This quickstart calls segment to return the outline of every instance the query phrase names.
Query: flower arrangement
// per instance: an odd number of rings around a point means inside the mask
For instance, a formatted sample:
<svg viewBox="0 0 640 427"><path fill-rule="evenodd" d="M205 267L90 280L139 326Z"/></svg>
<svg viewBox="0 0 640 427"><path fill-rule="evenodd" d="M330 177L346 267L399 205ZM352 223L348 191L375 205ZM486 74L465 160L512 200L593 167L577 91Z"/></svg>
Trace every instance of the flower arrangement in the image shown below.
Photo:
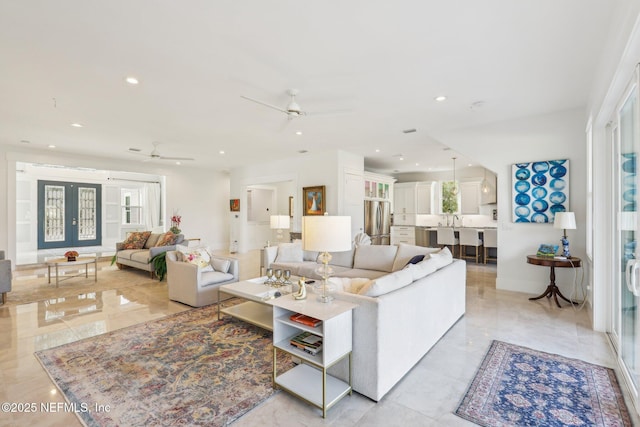
<svg viewBox="0 0 640 427"><path fill-rule="evenodd" d="M175 212L174 211L174 215L171 218L171 226L170 231L174 233L174 234L178 234L182 231L180 230L181 216Z"/></svg>
<svg viewBox="0 0 640 427"><path fill-rule="evenodd" d="M68 261L75 261L79 254L77 251L73 250L65 252L64 256L66 257Z"/></svg>

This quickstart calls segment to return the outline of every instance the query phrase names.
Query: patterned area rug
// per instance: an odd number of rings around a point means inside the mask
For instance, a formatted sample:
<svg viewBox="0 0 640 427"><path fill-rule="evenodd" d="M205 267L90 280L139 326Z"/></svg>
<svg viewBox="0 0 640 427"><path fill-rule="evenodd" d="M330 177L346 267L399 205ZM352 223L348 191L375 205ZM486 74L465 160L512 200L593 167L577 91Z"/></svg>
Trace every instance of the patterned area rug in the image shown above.
<svg viewBox="0 0 640 427"><path fill-rule="evenodd" d="M238 320L226 317L218 321L215 305L192 310L35 353L44 368L86 426L145 426L190 425L222 426L227 425L272 395L275 391L272 386L273 355L271 333ZM292 363L284 353L278 351L279 363L287 370Z"/></svg>
<svg viewBox="0 0 640 427"><path fill-rule="evenodd" d="M632 426L614 371L609 368L534 350L498 341L494 341L461 403L455 412L459 416L482 426L490 427L515 426Z"/></svg>

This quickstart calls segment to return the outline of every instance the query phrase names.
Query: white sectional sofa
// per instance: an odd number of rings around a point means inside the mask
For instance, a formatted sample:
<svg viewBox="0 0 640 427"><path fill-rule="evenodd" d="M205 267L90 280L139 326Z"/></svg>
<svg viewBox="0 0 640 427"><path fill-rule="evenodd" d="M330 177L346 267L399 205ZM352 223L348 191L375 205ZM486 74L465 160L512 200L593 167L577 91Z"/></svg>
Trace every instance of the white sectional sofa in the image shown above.
<svg viewBox="0 0 640 427"><path fill-rule="evenodd" d="M343 265L334 265L335 273L331 283L338 289L332 295L359 305L354 311L353 328L352 382L355 391L377 402L394 387L458 320L465 312L466 262L453 259L449 250L401 244L388 246L360 246L351 251L352 255L342 253L333 258ZM280 248L286 256L277 262L279 248L266 248L264 262L275 261L264 265L274 268L290 268L293 274L317 278L316 268L319 264L311 259L314 254L306 254L307 260L282 262L293 253L291 246L285 246ZM348 376L347 365L343 363L331 368L332 373L346 380ZM425 254L425 259L414 264L406 265L417 254ZM353 261L350 267L345 262L350 256Z"/></svg>

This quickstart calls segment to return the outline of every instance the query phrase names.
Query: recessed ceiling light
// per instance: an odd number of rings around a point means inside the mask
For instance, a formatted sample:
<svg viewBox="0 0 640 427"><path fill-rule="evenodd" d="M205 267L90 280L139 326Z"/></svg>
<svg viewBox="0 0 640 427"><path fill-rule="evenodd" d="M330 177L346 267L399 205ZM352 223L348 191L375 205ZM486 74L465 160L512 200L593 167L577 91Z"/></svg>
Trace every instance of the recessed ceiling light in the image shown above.
<svg viewBox="0 0 640 427"><path fill-rule="evenodd" d="M129 76L125 78L126 82L130 84L131 85L136 85L140 82L139 81L136 77L130 76Z"/></svg>
<svg viewBox="0 0 640 427"><path fill-rule="evenodd" d="M180 161L176 161L176 165L181 165L181 162Z"/></svg>
<svg viewBox="0 0 640 427"><path fill-rule="evenodd" d="M380 152L380 149L375 149L375 152L378 153Z"/></svg>
<svg viewBox="0 0 640 427"><path fill-rule="evenodd" d="M52 148L50 149L56 148L56 146L52 144L50 144L49 143L48 148Z"/></svg>
<svg viewBox="0 0 640 427"><path fill-rule="evenodd" d="M438 96L433 99L438 102L442 102L446 100L447 98L446 96L442 95Z"/></svg>
<svg viewBox="0 0 640 427"><path fill-rule="evenodd" d="M302 135L302 131L296 131L296 133L295 131L296 135Z"/></svg>
<svg viewBox="0 0 640 427"><path fill-rule="evenodd" d="M402 160L400 161L404 160L404 157L399 157L399 160Z"/></svg>
<svg viewBox="0 0 640 427"><path fill-rule="evenodd" d="M79 123L72 123L71 125L72 127L81 128L83 127L83 125Z"/></svg>
<svg viewBox="0 0 640 427"><path fill-rule="evenodd" d="M471 163L468 164L469 168L470 167L474 165Z"/></svg>
<svg viewBox="0 0 640 427"><path fill-rule="evenodd" d="M419 163L415 163L415 166L419 166L420 164Z"/></svg>
<svg viewBox="0 0 640 427"><path fill-rule="evenodd" d="M225 152L224 150L220 150L219 153L220 154L222 155L226 153Z"/></svg>

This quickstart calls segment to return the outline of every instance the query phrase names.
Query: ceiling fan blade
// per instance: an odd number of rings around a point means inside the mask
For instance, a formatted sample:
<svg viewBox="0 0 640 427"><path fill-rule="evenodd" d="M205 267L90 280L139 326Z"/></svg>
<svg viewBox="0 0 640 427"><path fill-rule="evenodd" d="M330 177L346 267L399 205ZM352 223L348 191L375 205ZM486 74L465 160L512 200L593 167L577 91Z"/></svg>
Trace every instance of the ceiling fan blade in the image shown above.
<svg viewBox="0 0 640 427"><path fill-rule="evenodd" d="M267 107L271 108L284 113L288 115L288 111L276 106L260 101L256 99L241 95L241 98L254 102Z"/></svg>
<svg viewBox="0 0 640 427"><path fill-rule="evenodd" d="M191 161L195 160L194 158L180 157L169 157L161 156L156 158L159 158L157 159L166 160L187 161Z"/></svg>

